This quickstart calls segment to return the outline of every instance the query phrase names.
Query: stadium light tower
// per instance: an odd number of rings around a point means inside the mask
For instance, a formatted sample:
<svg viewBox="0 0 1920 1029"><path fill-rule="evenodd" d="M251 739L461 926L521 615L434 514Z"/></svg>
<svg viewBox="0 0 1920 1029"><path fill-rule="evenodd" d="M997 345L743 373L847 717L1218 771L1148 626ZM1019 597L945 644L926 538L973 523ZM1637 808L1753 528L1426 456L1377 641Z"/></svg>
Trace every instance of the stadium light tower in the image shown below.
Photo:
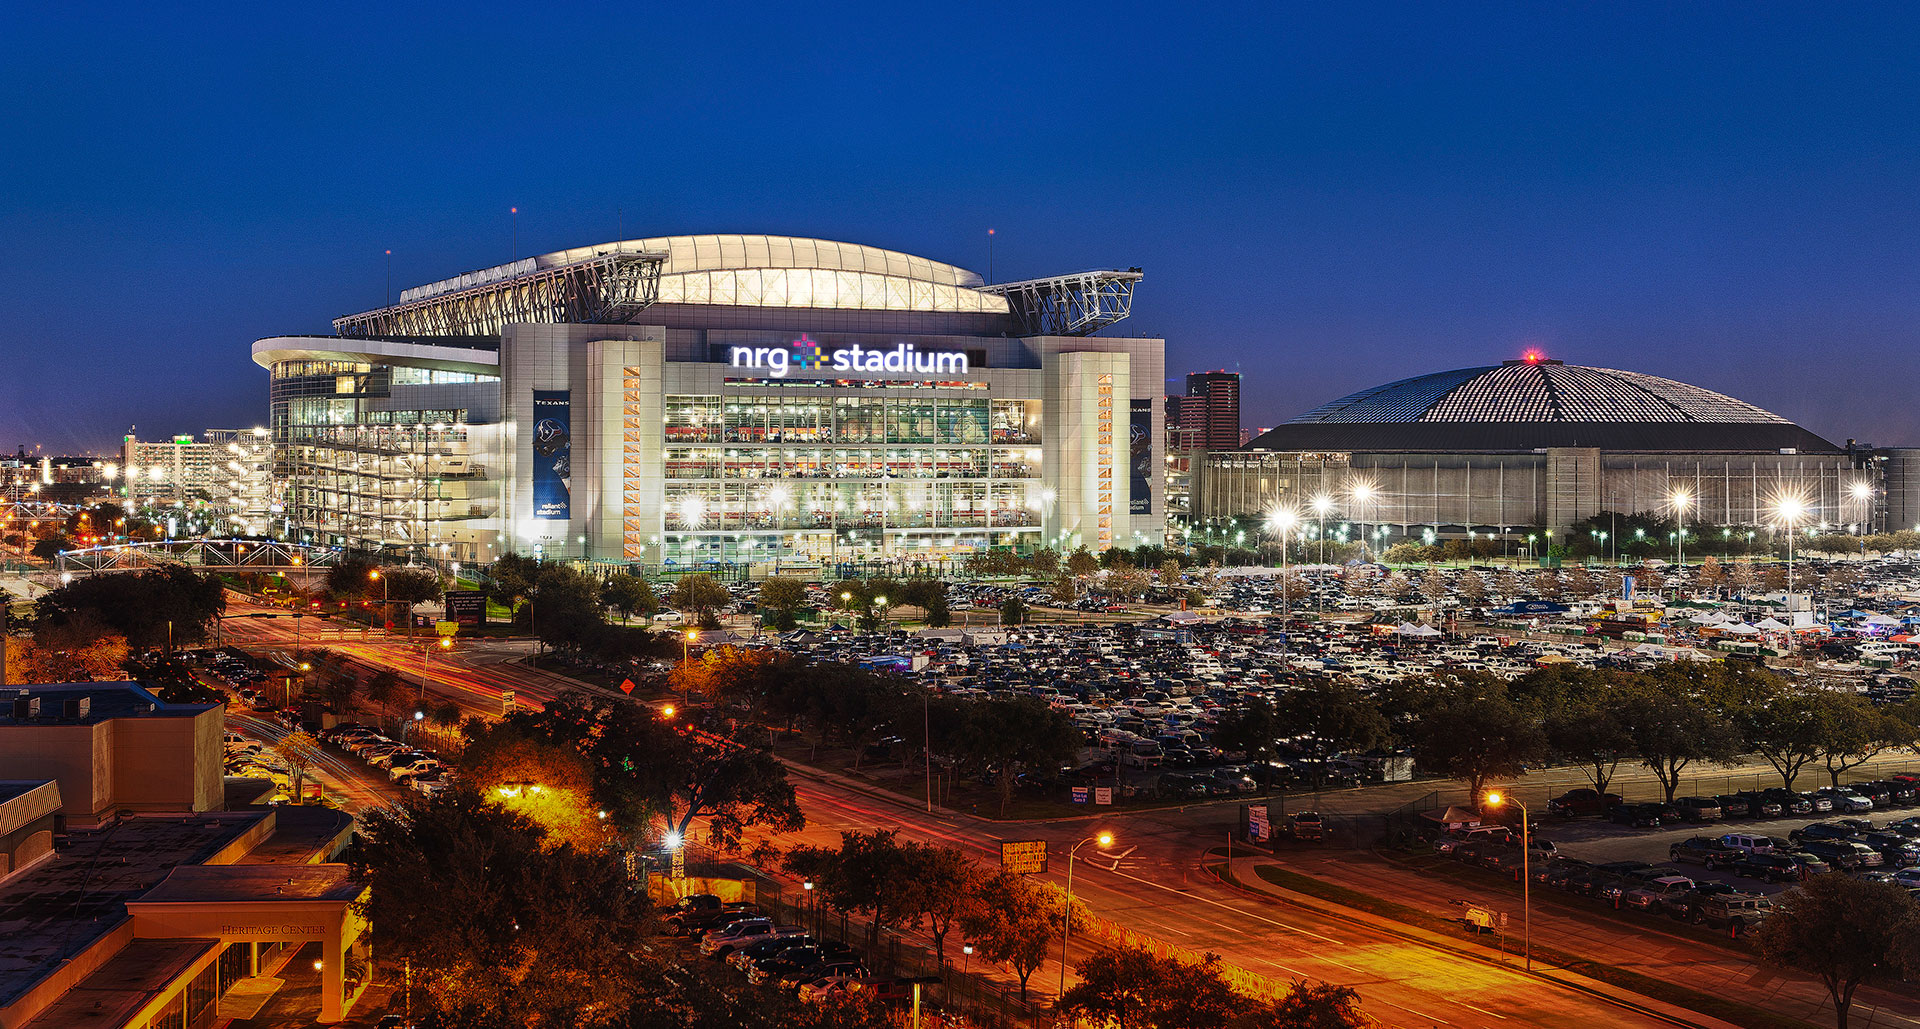
<svg viewBox="0 0 1920 1029"><path fill-rule="evenodd" d="M1787 590L1790 605L1794 587L1794 536L1799 520L1805 515L1805 504L1799 497L1789 495L1777 499L1774 505L1776 517L1787 527L1788 545L1788 565Z"/></svg>
<svg viewBox="0 0 1920 1029"><path fill-rule="evenodd" d="M1686 518L1688 510L1692 505L1694 498L1683 489L1670 494L1669 502L1676 514L1677 527L1676 538L1676 564L1684 570L1684 541L1686 533Z"/></svg>

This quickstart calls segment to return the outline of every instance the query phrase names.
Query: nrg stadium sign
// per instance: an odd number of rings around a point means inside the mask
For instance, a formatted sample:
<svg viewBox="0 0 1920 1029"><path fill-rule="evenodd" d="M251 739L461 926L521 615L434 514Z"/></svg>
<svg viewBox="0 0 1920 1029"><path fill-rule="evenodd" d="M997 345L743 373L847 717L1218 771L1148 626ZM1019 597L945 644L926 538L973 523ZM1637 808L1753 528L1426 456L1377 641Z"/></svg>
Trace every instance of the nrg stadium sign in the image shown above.
<svg viewBox="0 0 1920 1029"><path fill-rule="evenodd" d="M964 374L969 370L968 358L964 353L919 351L911 343L902 343L888 350L866 348L856 345L829 353L822 352L820 344L804 335L789 347L757 347L735 346L729 348L729 364L736 368L764 370L772 377L783 378L794 368L806 371L816 370Z"/></svg>

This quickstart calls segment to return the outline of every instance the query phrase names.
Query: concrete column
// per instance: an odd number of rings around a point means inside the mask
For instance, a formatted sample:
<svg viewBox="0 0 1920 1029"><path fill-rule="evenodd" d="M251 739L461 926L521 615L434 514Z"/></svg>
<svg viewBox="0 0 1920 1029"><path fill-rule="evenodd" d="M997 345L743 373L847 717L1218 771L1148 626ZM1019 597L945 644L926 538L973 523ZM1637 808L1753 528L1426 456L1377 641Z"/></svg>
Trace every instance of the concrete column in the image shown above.
<svg viewBox="0 0 1920 1029"><path fill-rule="evenodd" d="M260 951L261 945L259 941L255 940L247 942L249 957L249 977L258 977L261 973Z"/></svg>
<svg viewBox="0 0 1920 1029"><path fill-rule="evenodd" d="M330 928L323 945L323 965L320 976L320 989L321 1009L318 1021L323 1024L339 1023L344 1017L344 977L346 953L343 944L344 927L336 923Z"/></svg>

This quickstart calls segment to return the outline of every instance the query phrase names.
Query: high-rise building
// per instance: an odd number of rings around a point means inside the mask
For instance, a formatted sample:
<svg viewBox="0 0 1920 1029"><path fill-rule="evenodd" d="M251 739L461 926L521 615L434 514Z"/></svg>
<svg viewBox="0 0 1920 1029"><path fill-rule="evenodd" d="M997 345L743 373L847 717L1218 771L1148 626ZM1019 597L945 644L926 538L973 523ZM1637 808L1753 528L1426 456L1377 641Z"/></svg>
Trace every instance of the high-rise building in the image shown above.
<svg viewBox="0 0 1920 1029"><path fill-rule="evenodd" d="M1237 449L1241 445L1240 430L1240 376L1237 372L1217 371L1190 373L1187 377L1187 394L1181 405L1181 425L1190 448L1213 451Z"/></svg>

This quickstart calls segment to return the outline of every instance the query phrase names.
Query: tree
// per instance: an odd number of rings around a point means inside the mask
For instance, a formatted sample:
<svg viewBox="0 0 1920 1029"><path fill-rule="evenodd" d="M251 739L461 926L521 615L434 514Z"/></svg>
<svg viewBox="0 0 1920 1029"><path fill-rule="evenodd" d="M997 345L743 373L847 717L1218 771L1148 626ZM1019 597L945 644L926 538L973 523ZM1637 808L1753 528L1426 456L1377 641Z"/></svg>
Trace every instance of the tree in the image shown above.
<svg viewBox="0 0 1920 1029"><path fill-rule="evenodd" d="M1613 676L1581 670L1568 673L1577 677L1574 688L1558 691L1548 699L1543 728L1550 752L1562 760L1578 765L1598 793L1606 793L1620 760L1633 753L1634 741L1623 716L1622 695Z"/></svg>
<svg viewBox="0 0 1920 1029"><path fill-rule="evenodd" d="M1099 559L1083 546L1078 548L1068 555L1066 559L1066 566L1068 573L1076 577L1085 577L1091 575L1099 569Z"/></svg>
<svg viewBox="0 0 1920 1029"><path fill-rule="evenodd" d="M959 728L956 748L962 763L973 769L992 773L1001 798L1001 811L1003 815L1023 771L1046 768L1052 770L1071 760L1085 740L1065 713L1032 696L1009 699L989 699L965 706L966 720Z"/></svg>
<svg viewBox="0 0 1920 1029"><path fill-rule="evenodd" d="M1027 620L1028 609L1027 605L1017 597L1009 597L1000 605L1001 624L1006 625L1017 625L1022 624Z"/></svg>
<svg viewBox="0 0 1920 1029"><path fill-rule="evenodd" d="M1288 995L1269 1005L1262 1005L1233 1023L1234 1029L1365 1029L1375 1023L1360 1010L1358 993L1349 987L1296 979Z"/></svg>
<svg viewBox="0 0 1920 1029"><path fill-rule="evenodd" d="M983 877L981 871L966 855L954 848L929 844L908 844L906 881L911 894L902 907L923 915L934 943L938 962L944 966L944 941L973 900Z"/></svg>
<svg viewBox="0 0 1920 1029"><path fill-rule="evenodd" d="M1830 776L1832 786L1839 787L1842 774L1870 760L1885 750L1913 742L1915 734L1912 726L1893 713L1876 707L1861 696L1822 690L1812 694L1812 709L1817 725L1817 752Z"/></svg>
<svg viewBox="0 0 1920 1029"><path fill-rule="evenodd" d="M1326 758L1343 751L1366 751L1386 742L1389 732L1388 724L1375 704L1350 685L1340 680L1315 678L1279 694L1275 712L1282 736L1300 738L1308 755L1316 759L1310 766L1314 788L1318 788L1324 775Z"/></svg>
<svg viewBox="0 0 1920 1029"><path fill-rule="evenodd" d="M1718 559L1710 555L1703 559L1697 572L1697 582L1700 589L1708 591L1710 595L1717 596L1720 589L1726 580L1727 572Z"/></svg>
<svg viewBox="0 0 1920 1029"><path fill-rule="evenodd" d="M674 607L694 615L696 620L702 627L717 628L719 624L716 614L717 610L731 603L732 597L726 587L708 575L701 573L684 575L675 583L670 600Z"/></svg>
<svg viewBox="0 0 1920 1029"><path fill-rule="evenodd" d="M1784 788L1791 790L1801 770L1819 758L1825 733L1814 696L1802 688L1785 683L1769 673L1757 670L1726 675L1714 690L1714 702L1729 717L1747 748L1762 755L1781 776ZM1722 666L1730 672L1733 666Z"/></svg>
<svg viewBox="0 0 1920 1029"><path fill-rule="evenodd" d="M806 604L807 594L805 584L798 579L787 577L770 577L762 583L757 596L757 605L768 614L767 621L780 631L791 630L797 623L796 612Z"/></svg>
<svg viewBox="0 0 1920 1029"><path fill-rule="evenodd" d="M1546 740L1538 719L1514 703L1500 683L1483 676L1436 678L1432 694L1416 711L1411 740L1416 760L1425 768L1465 782L1476 803L1488 781L1516 776L1545 756Z"/></svg>
<svg viewBox="0 0 1920 1029"><path fill-rule="evenodd" d="M1161 562L1158 570L1159 584L1163 589L1175 589L1182 585L1183 578L1179 561L1171 557Z"/></svg>
<svg viewBox="0 0 1920 1029"><path fill-rule="evenodd" d="M73 542L63 536L50 536L36 541L32 546L29 552L32 556L43 561L51 562L57 559L61 553L74 548Z"/></svg>
<svg viewBox="0 0 1920 1029"><path fill-rule="evenodd" d="M974 946L983 959L1009 967L1019 979L1021 1000L1025 1000L1030 975L1043 964L1064 929L1064 909L1060 902L1023 877L1003 871L993 874L981 882L974 902L960 918L963 937Z"/></svg>
<svg viewBox="0 0 1920 1029"><path fill-rule="evenodd" d="M1623 691L1620 712L1641 761L1663 784L1667 801L1671 804L1685 768L1697 760L1728 760L1737 754L1739 741L1735 727L1714 706L1705 687L1707 672L1671 662L1644 674Z"/></svg>
<svg viewBox="0 0 1920 1029"><path fill-rule="evenodd" d="M1064 993L1056 1006L1062 1012L1117 1029L1215 1029L1254 1007L1247 999L1235 993L1222 978L1217 957L1209 954L1202 963L1188 964L1172 958L1158 957L1141 947L1123 947L1097 952L1075 967L1081 981Z"/></svg>
<svg viewBox="0 0 1920 1029"><path fill-rule="evenodd" d="M517 554L505 554L487 568L486 590L490 600L512 610L522 599L532 595L543 563L537 559Z"/></svg>
<svg viewBox="0 0 1920 1029"><path fill-rule="evenodd" d="M839 850L802 846L790 851L785 860L789 870L813 880L828 904L840 911L868 915L867 945L874 948L884 927L912 929L925 913L920 904L925 898L912 879L918 868L912 845L899 843L896 830L877 830L868 832L842 831Z"/></svg>
<svg viewBox="0 0 1920 1029"><path fill-rule="evenodd" d="M602 605L619 612L625 620L637 613L650 616L659 609L659 601L651 586L642 577L621 571L610 576L600 586L599 599Z"/></svg>
<svg viewBox="0 0 1920 1029"><path fill-rule="evenodd" d="M684 838L695 820L706 819L709 840L719 846L736 846L746 827L758 827L777 832L796 831L805 825L792 784L787 780L784 766L766 751L714 733L683 730L680 721L662 719L653 710L619 699L570 692L554 699L538 712L517 712L502 721L529 739L581 754L593 779L592 796L599 809L609 810L608 823L626 830L676 832Z"/></svg>
<svg viewBox="0 0 1920 1029"><path fill-rule="evenodd" d="M945 610L947 606L947 585L944 580L923 576L916 576L899 583L898 598L889 595L890 599L895 599L907 606L917 607L921 610L923 620L930 620L934 610Z"/></svg>
<svg viewBox="0 0 1920 1029"><path fill-rule="evenodd" d="M383 596L386 601L399 606L406 615L405 620L408 635L412 634L413 623L412 612L417 605L437 601L442 595L442 581L437 572L427 568L403 567L388 570L382 574L385 585Z"/></svg>
<svg viewBox="0 0 1920 1029"><path fill-rule="evenodd" d="M325 581L325 592L336 599L352 601L366 596L372 579L370 574L378 568L372 563L362 558L346 557L339 560L327 570ZM377 595L379 591L376 585L372 591Z"/></svg>
<svg viewBox="0 0 1920 1029"><path fill-rule="evenodd" d="M483 797L528 818L543 830L547 847L568 844L585 851L602 845L608 840L606 820L598 818L593 778L584 754L528 732L527 722L502 721L478 724L470 734L458 762L463 775Z"/></svg>
<svg viewBox="0 0 1920 1029"><path fill-rule="evenodd" d="M575 1027L621 1024L641 985L635 955L645 953L653 914L643 895L632 889L619 859L611 852L587 853L565 845L551 847L538 826L522 816L488 803L472 790L461 789L407 808L381 808L362 817L362 844L351 853L354 876L369 885L369 897L360 906L383 953L405 956L414 977L428 987L415 994L457 1024Z"/></svg>
<svg viewBox="0 0 1920 1029"><path fill-rule="evenodd" d="M1224 750L1244 752L1248 762L1268 771L1272 762L1278 755L1282 728L1275 706L1266 696L1255 695L1237 709L1230 709L1220 715L1213 736L1213 743ZM1271 774L1262 774L1261 779L1263 793L1267 790L1272 779Z"/></svg>
<svg viewBox="0 0 1920 1029"><path fill-rule="evenodd" d="M309 770L319 757L320 749L318 742L312 735L304 732L294 732L273 743L272 750L288 769L295 803L304 803L304 781Z"/></svg>
<svg viewBox="0 0 1920 1029"><path fill-rule="evenodd" d="M125 638L111 630L90 608L58 621L44 618L35 625L32 640L17 639L5 641L9 648L5 675L14 684L56 683L117 680L127 677L124 669L129 656L129 649Z"/></svg>
<svg viewBox="0 0 1920 1029"><path fill-rule="evenodd" d="M1810 878L1777 899L1773 911L1760 927L1758 940L1761 952L1769 961L1800 968L1819 977L1835 1005L1838 1029L1846 1029L1855 992L1862 983L1894 973L1904 961L1907 969L1914 969L1913 902L1897 884L1873 882L1840 875L1823 875Z"/></svg>
<svg viewBox="0 0 1920 1029"><path fill-rule="evenodd" d="M372 673L363 684L361 690L368 701L379 706L383 722L389 717L391 706L404 700L406 684L393 671L382 668Z"/></svg>
<svg viewBox="0 0 1920 1029"><path fill-rule="evenodd" d="M1734 564L1726 574L1725 583L1736 595L1744 597L1757 584L1757 575L1750 561L1743 560Z"/></svg>
<svg viewBox="0 0 1920 1029"><path fill-rule="evenodd" d="M211 638L217 617L225 610L225 590L220 581L182 566L169 565L132 573L89 576L77 579L42 596L36 603L36 631L42 626L62 624L88 613L107 629L123 637L131 651L142 652L196 644Z"/></svg>

